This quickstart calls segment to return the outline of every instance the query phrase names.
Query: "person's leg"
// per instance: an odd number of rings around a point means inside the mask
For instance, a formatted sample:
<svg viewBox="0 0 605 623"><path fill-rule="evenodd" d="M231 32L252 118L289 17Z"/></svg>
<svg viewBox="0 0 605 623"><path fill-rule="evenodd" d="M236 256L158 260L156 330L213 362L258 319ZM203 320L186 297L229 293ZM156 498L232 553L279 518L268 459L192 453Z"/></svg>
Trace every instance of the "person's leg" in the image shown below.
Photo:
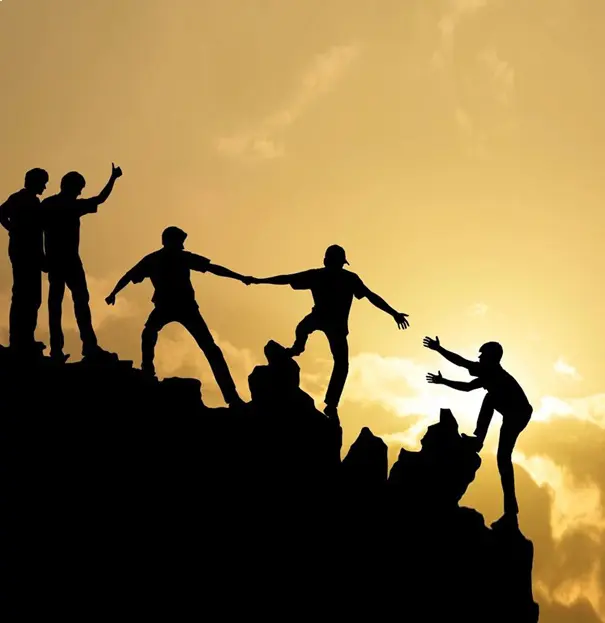
<svg viewBox="0 0 605 623"><path fill-rule="evenodd" d="M343 333L326 332L331 352L334 360L334 364L330 380L325 397L326 409L332 414L337 414L338 405L347 379L349 367L349 352L347 334Z"/></svg>
<svg viewBox="0 0 605 623"><path fill-rule="evenodd" d="M48 306L51 358L64 360L65 357L63 353L64 339L62 328L62 306L65 290L65 280L62 271L58 268L53 268L49 270L49 287Z"/></svg>
<svg viewBox="0 0 605 623"><path fill-rule="evenodd" d="M94 354L98 348L97 338L92 323L92 319L89 302L90 298L84 269L81 262L77 261L70 265L66 273L66 284L72 294L75 315L82 343L82 352L83 356Z"/></svg>
<svg viewBox="0 0 605 623"><path fill-rule="evenodd" d="M478 417L474 435L477 440L477 445L480 449L483 445L488 432L489 427L493 417L495 409L492 398L489 394L486 394L482 403Z"/></svg>
<svg viewBox="0 0 605 623"><path fill-rule="evenodd" d="M513 418L503 416L503 422L501 427L497 455L497 462L500 475L504 499L504 514L503 519L511 520L515 522L519 511L515 490L514 469L512 461L512 455L515 445L520 434L526 427L529 421L529 417Z"/></svg>
<svg viewBox="0 0 605 623"><path fill-rule="evenodd" d="M144 327L141 338L142 360L141 368L146 373L155 377L155 369L154 362L155 348L159 333L163 327L172 320L167 315L156 308L152 310Z"/></svg>
<svg viewBox="0 0 605 623"><path fill-rule="evenodd" d="M198 309L194 309L181 316L181 322L193 337L206 356L227 405L238 404L242 402L223 354L221 350L214 340L205 322Z"/></svg>
<svg viewBox="0 0 605 623"><path fill-rule="evenodd" d="M312 313L303 318L297 326L295 332L295 343L288 349L288 353L292 356L298 356L304 352L309 335L318 329L316 319Z"/></svg>
<svg viewBox="0 0 605 623"><path fill-rule="evenodd" d="M12 295L9 314L9 342L11 347L16 349L23 347L26 340L26 332L25 319L27 306L28 288L28 272L26 262L17 254L13 252L9 254L12 267L13 278Z"/></svg>

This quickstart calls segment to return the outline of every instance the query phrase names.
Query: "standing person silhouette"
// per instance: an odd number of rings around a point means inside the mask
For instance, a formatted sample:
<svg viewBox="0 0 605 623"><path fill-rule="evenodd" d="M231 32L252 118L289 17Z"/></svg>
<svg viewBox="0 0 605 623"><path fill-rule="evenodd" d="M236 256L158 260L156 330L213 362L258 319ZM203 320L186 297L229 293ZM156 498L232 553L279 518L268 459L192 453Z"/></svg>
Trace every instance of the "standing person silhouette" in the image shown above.
<svg viewBox="0 0 605 623"><path fill-rule="evenodd" d="M13 283L9 320L9 338L11 349L24 354L40 354L45 348L44 344L35 340L35 331L37 324L39 310L42 300L42 273L45 269L43 238L39 195L44 192L49 180L49 175L43 168L33 168L26 173L23 188L10 196L0 207L0 223L9 233L9 242L8 253L12 265Z"/></svg>
<svg viewBox="0 0 605 623"><path fill-rule="evenodd" d="M51 358L59 362L65 362L69 356L64 354L64 337L62 327L62 306L66 285L70 290L72 295L75 315L82 343L82 355L86 360L107 359L117 360L116 355L99 347L93 326L89 302L90 298L84 268L79 253L80 231L80 220L82 216L98 212L98 206L106 201L112 192L115 181L122 175L122 171L112 163L111 175L105 187L97 196L85 199L79 198L86 184L85 178L79 173L74 171L68 173L62 178L59 193L44 200L41 205L43 220L45 249L49 274L49 292L48 307L49 315Z"/></svg>
<svg viewBox="0 0 605 623"><path fill-rule="evenodd" d="M469 382L453 381L443 378L440 372L436 374L429 373L426 378L429 383L442 384L460 391L470 391L484 387L487 391L480 410L473 439L477 452L482 449L495 409L502 415L502 420L497 453L497 460L504 497L504 514L498 521L494 522L493 527L509 524L517 525L519 508L516 497L512 456L513 450L518 437L530 421L533 409L520 385L500 364L504 349L498 342L488 342L479 348L479 362L470 361L443 348L438 339L425 337L423 341L424 346L437 352L453 364L466 368L475 379Z"/></svg>
<svg viewBox="0 0 605 623"><path fill-rule="evenodd" d="M344 269L344 264L349 264L344 250L341 246L333 245L327 248L324 258L324 267L297 273L260 279L253 278L252 283L264 284L289 285L296 290L311 290L314 302L313 310L297 326L295 334L295 342L289 350L290 355L297 356L304 352L308 338L314 331L322 331L326 336L335 362L325 397L325 414L329 416L338 416L338 405L347 379L349 366L348 329L348 320L353 298L361 299L366 298L375 306L393 317L400 329L406 329L409 325L407 314L398 312L389 306L381 297L369 290L358 275Z"/></svg>
<svg viewBox="0 0 605 623"><path fill-rule="evenodd" d="M189 331L207 358L226 403L231 406L241 406L243 401L238 394L235 385L221 349L214 340L199 310L190 276L190 271L207 272L241 281L247 284L251 283L251 278L243 276L228 269L212 263L209 259L184 250L187 233L176 227L172 226L165 229L162 234L163 248L146 256L122 277L106 300L107 304L114 305L117 294L130 283L140 283L149 277L155 290L152 300L154 307L145 325L142 335L142 370L155 377L154 356L159 332L166 325L172 322L179 322Z"/></svg>

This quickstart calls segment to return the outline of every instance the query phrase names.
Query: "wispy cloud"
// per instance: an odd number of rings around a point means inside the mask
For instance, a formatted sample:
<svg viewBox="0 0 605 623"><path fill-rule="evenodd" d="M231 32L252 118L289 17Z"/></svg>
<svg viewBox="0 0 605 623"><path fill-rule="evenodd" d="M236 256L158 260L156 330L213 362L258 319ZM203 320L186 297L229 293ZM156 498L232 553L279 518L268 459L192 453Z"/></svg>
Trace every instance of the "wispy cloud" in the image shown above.
<svg viewBox="0 0 605 623"><path fill-rule="evenodd" d="M480 302L474 304L470 307L468 311L469 315L476 317L484 317L488 313L489 307L485 304Z"/></svg>
<svg viewBox="0 0 605 623"><path fill-rule="evenodd" d="M283 135L286 129L296 122L310 105L321 96L329 92L341 78L350 65L357 57L360 51L360 46L356 44L334 46L325 52L317 55L300 77L299 84L284 106L268 116L254 127L217 140L216 147L219 152L227 156L242 158L248 160L268 160L285 156L285 148Z"/></svg>
<svg viewBox="0 0 605 623"><path fill-rule="evenodd" d="M554 369L558 374L572 378L575 380L579 380L582 378L574 367L565 362L561 356L554 364Z"/></svg>
<svg viewBox="0 0 605 623"><path fill-rule="evenodd" d="M483 159L489 155L489 141L493 136L507 134L514 126L514 119L511 115L515 92L515 70L511 63L504 59L496 48L490 45L477 49L470 64L458 65L454 52L456 35L461 23L490 5L490 0L450 0L445 2L442 14L437 24L439 35L439 43L432 56L431 64L441 77L451 100L453 117L470 153ZM481 79L471 75L471 72L480 72Z"/></svg>

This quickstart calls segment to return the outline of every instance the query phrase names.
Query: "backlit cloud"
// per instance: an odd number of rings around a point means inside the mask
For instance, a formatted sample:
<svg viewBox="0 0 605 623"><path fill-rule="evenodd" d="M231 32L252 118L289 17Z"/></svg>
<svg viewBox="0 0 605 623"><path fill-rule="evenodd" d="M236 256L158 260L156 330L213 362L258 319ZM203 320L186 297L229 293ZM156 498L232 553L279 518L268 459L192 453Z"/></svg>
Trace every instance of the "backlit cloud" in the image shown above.
<svg viewBox="0 0 605 623"><path fill-rule="evenodd" d="M330 91L342 77L345 72L360 52L360 47L354 44L334 46L323 53L317 55L300 77L298 87L283 107L269 115L255 127L226 137L219 138L216 144L218 151L224 155L252 160L268 160L281 157L285 154L284 133L287 128L296 122L313 102Z"/></svg>
<svg viewBox="0 0 605 623"><path fill-rule="evenodd" d="M577 380L581 380L581 377L575 368L564 361L561 356L554 365L554 369L557 373Z"/></svg>

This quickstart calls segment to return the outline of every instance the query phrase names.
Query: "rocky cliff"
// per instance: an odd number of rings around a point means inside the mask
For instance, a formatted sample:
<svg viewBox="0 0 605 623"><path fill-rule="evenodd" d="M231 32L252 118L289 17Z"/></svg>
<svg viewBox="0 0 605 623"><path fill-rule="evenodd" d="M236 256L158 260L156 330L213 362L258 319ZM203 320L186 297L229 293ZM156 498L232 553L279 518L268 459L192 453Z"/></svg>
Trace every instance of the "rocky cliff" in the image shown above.
<svg viewBox="0 0 605 623"><path fill-rule="evenodd" d="M36 362L16 362L7 350L0 351L0 476L2 589L4 610L14 620L118 618L180 620L203 616L216 620L252 618L289 620L301 617L364 617L379 620L395 617L406 622L441 622L461 618L468 623L536 623L539 614L530 589L534 547L518 530L493 532L475 510L458 506L482 461L464 442L453 415L445 409L425 434L420 452L402 451L389 474L386 445L366 427L341 461L342 432L339 421L325 417L299 386L300 369L279 344L270 341L265 350L267 365L257 367L248 378L253 401L238 411L205 408L199 381L191 379L150 380L128 362L98 367L81 363L58 366L43 358Z"/></svg>

